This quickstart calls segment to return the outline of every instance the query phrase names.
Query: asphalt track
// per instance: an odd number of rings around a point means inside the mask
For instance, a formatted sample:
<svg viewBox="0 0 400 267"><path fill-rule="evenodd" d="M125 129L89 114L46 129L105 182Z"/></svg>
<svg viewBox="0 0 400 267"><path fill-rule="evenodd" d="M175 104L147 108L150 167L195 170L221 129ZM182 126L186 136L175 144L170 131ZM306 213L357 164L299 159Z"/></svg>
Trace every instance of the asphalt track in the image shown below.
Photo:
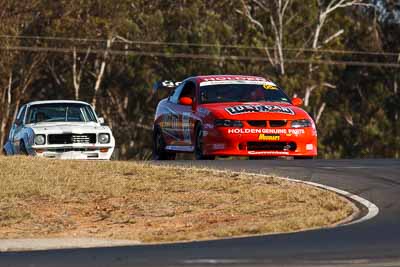
<svg viewBox="0 0 400 267"><path fill-rule="evenodd" d="M287 161L283 160L265 161L237 161L196 162L190 161L173 163L181 165L193 165L213 168L281 175L303 180L311 181L335 187L361 196L376 204L380 210L379 214L372 219L361 223L335 228L316 230L290 234L264 236L166 245L145 245L126 247L82 249L30 252L0 253L0 266L16 267L21 266L122 266L126 267L131 266L383 266L400 266L400 160L349 160L327 161L323 160L305 161Z"/></svg>

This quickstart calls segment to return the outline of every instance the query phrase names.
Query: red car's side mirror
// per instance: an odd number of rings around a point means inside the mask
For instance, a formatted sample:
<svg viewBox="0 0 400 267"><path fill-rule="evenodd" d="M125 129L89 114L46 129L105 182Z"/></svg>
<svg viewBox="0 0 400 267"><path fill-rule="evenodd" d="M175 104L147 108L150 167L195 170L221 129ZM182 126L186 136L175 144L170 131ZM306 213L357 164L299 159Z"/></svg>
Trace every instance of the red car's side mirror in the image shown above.
<svg viewBox="0 0 400 267"><path fill-rule="evenodd" d="M179 99L179 103L182 105L188 105L188 106L193 104L193 99L189 97L182 97Z"/></svg>
<svg viewBox="0 0 400 267"><path fill-rule="evenodd" d="M292 104L295 106L302 106L303 104L303 100L300 98L295 97L295 98L292 99Z"/></svg>

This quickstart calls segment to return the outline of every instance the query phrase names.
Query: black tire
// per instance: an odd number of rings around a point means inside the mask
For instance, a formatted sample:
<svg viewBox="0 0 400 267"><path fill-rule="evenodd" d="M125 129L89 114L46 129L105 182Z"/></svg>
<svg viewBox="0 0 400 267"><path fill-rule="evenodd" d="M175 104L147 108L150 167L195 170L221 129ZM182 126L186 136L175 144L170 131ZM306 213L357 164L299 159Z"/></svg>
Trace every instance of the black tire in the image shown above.
<svg viewBox="0 0 400 267"><path fill-rule="evenodd" d="M154 131L153 140L153 151L152 156L153 160L175 160L176 157L176 153L170 152L165 150L165 142L160 128L156 127Z"/></svg>
<svg viewBox="0 0 400 267"><path fill-rule="evenodd" d="M200 124L197 124L195 128L195 134L196 132L195 139L195 147L194 151L195 159L198 160L215 160L215 156L209 155L205 155L203 152L203 132L202 128Z"/></svg>
<svg viewBox="0 0 400 267"><path fill-rule="evenodd" d="M311 160L315 158L312 156L294 156L294 159L297 160Z"/></svg>
<svg viewBox="0 0 400 267"><path fill-rule="evenodd" d="M19 148L19 152L21 155L25 155L27 156L28 154L25 144L23 140L21 140L20 143Z"/></svg>
<svg viewBox="0 0 400 267"><path fill-rule="evenodd" d="M5 149L3 148L2 150L2 154L5 156L7 156L7 153Z"/></svg>

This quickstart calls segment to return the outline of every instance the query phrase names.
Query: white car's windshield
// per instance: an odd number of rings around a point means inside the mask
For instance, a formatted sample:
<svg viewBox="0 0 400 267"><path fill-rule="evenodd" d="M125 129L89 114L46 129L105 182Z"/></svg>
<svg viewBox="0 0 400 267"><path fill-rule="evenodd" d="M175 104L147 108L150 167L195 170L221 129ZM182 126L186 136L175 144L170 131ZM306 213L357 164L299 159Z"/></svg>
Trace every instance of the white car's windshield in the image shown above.
<svg viewBox="0 0 400 267"><path fill-rule="evenodd" d="M96 118L92 109L89 105L73 103L53 103L49 104L39 104L31 106L28 111L26 122L29 123L56 122L97 122Z"/></svg>

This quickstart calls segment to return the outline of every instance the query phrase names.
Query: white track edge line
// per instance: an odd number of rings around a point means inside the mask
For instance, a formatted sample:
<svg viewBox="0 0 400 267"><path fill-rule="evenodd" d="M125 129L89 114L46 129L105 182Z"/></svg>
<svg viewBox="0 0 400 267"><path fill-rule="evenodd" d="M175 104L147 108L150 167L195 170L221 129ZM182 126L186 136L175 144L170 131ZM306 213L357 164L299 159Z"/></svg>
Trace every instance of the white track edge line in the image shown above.
<svg viewBox="0 0 400 267"><path fill-rule="evenodd" d="M292 182L305 184L323 189L328 190L343 196L352 200L362 205L368 210L367 214L356 220L345 223L337 226L345 226L360 223L369 220L373 218L379 214L379 209L377 205L366 199L358 195L350 193L350 192L330 186L324 185L319 183L289 178L286 178L277 176L258 173L232 171L226 170L214 170L213 171L226 173L228 172L236 174L246 174L264 177L271 177Z"/></svg>

